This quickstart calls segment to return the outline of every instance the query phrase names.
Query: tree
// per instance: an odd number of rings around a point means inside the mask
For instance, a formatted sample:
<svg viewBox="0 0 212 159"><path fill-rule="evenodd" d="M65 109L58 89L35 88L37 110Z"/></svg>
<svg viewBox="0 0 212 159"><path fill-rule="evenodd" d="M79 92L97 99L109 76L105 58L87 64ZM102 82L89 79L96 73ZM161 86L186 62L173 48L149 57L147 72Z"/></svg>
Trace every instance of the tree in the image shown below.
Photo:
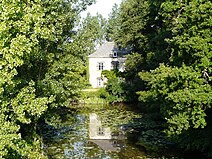
<svg viewBox="0 0 212 159"><path fill-rule="evenodd" d="M206 118L206 112L211 106L211 93L212 93L210 85L204 83L204 79L200 78L201 74L197 72L191 67L183 66L179 68L175 67L173 68L162 65L155 70L151 71L151 73L147 72L140 73L140 75L143 80L148 82L148 91L141 91L139 99L143 101L151 100L149 101L154 102L160 103L157 106L159 107L162 114L166 119L169 125L167 133L170 135L177 134L177 135L190 128L204 128L206 125L205 116Z"/></svg>
<svg viewBox="0 0 212 159"><path fill-rule="evenodd" d="M197 70L201 71L206 68L208 69L209 73L211 73L211 60L212 56L211 51L211 45L210 41L211 33L210 29L211 25L210 20L210 10L212 6L211 2L207 1L202 1L194 0L188 3L179 1L170 1L164 2L161 6L160 14L163 16L164 21L164 25L171 28L172 32L172 38L168 38L166 39L171 47L171 53L170 60L172 64L178 66L182 66L183 63L189 66L193 66Z"/></svg>
<svg viewBox="0 0 212 159"><path fill-rule="evenodd" d="M126 64L126 72L125 70L126 79L135 79L136 83L140 83L138 79L138 72L145 70L149 70L157 68L161 62L168 63L169 56L169 52L168 43L164 39L171 36L169 28L164 27L162 20L162 16L158 14L162 2L154 0L153 1L147 0L129 0L123 1L119 8L115 5L108 23L108 32L112 32L110 33L113 34L113 39L116 43L122 47L126 47L132 49L132 54L127 57ZM129 75L129 77L126 76Z"/></svg>
<svg viewBox="0 0 212 159"><path fill-rule="evenodd" d="M168 44L166 51L171 51L166 53L169 58L169 62L163 61L167 65L162 64L157 69L147 72L144 71L139 74L142 80L146 81L146 91L139 91L139 99L144 102L158 103L154 105L160 110L163 117L167 122L167 127L166 132L168 136L172 137L175 141L179 141L181 146L186 147L189 149L207 150L211 151L210 145L207 141L211 136L206 137L201 139L197 139L191 142L192 134L202 134L211 132L211 126L207 116L211 116L210 110L211 108L211 94L212 94L210 81L211 67L211 47L210 40L211 34L209 31L211 27L210 22L210 12L207 11L212 9L212 3L208 1L198 1L194 0L189 2L175 1L170 0L162 3L160 7L159 14L163 20L163 25L172 35L164 39Z"/></svg>
<svg viewBox="0 0 212 159"><path fill-rule="evenodd" d="M79 29L75 40L78 44L76 46L82 45L81 46L81 47L83 50L82 52L84 53L82 58L86 60L87 56L95 51L96 46L101 45L105 39L105 27L106 21L102 16L102 15L97 13L96 16L91 16L89 12L87 15L82 21L79 25Z"/></svg>
<svg viewBox="0 0 212 159"><path fill-rule="evenodd" d="M74 89L78 86L73 83L82 75L82 71L76 68L78 62L80 66L81 61L79 57L75 57L65 49L65 42L74 35L72 30L75 26L80 11L84 10L88 4L92 4L93 0L68 1L58 0L55 1L51 0L22 1L16 0L12 1L6 0L2 0L0 3L0 64L0 148L0 158L46 158L40 152L41 149L39 136L36 133L37 125L40 118L52 104L58 102L58 95L56 90L63 87L66 91ZM63 79L62 87L56 85L53 91L52 80L57 84ZM66 98L72 97L73 91L69 94L65 94ZM53 71L58 71L58 75L56 72L52 75L50 75Z"/></svg>
<svg viewBox="0 0 212 159"><path fill-rule="evenodd" d="M160 112L161 118L166 120L165 124L166 133L177 141L179 141L181 145L190 149L207 150L208 148L212 152L210 144L207 140L211 139L211 135L202 139L191 140L192 134L210 134L211 130L211 65L211 60L212 56L211 49L211 14L212 2L205 0L202 1L198 0L187 1L177 0L178 1L170 0L159 1L157 0L127 0L122 2L117 14L118 23L114 24L118 26L113 38L115 42L123 47L131 47L133 53L129 55L126 61L126 79L135 79L139 75L141 79L137 84L135 80L131 80L132 85L136 83L136 88L141 89L138 93L140 101L149 106L153 107L156 112Z"/></svg>
<svg viewBox="0 0 212 159"><path fill-rule="evenodd" d="M129 46L131 46L134 52L144 53L144 48L147 38L146 40L145 33L145 27L147 23L148 19L147 14L148 16L148 2L145 0L139 1L141 0L128 0L121 3L119 10L121 10L120 11L117 18L116 18L119 23L119 29L117 30L117 34L115 34L114 40L119 44L124 47Z"/></svg>
<svg viewBox="0 0 212 159"><path fill-rule="evenodd" d="M120 14L119 16L120 11L119 6L116 4L114 4L114 5L110 14L109 13L109 18L106 25L106 37L107 41L114 41L117 35L118 31L120 28L121 23L120 22Z"/></svg>

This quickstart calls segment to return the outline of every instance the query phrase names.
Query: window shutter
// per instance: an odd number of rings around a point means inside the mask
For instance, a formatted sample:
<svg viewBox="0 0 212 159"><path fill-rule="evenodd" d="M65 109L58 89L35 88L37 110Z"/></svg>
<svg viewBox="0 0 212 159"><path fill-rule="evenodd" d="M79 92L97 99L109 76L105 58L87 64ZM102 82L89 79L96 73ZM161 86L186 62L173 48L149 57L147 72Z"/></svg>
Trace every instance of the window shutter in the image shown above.
<svg viewBox="0 0 212 159"><path fill-rule="evenodd" d="M97 62L96 67L97 70L99 70L99 62Z"/></svg>

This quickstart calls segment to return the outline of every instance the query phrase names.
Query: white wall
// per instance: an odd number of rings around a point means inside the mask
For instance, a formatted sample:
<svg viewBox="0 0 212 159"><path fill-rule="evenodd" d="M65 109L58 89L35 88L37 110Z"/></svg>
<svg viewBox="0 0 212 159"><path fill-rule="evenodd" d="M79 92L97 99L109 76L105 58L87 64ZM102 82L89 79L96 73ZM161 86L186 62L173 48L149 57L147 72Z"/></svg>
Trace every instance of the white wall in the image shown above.
<svg viewBox="0 0 212 159"><path fill-rule="evenodd" d="M97 83L98 83L96 79L101 77L101 72L103 71L99 70L98 69L98 63L103 62L104 64L104 68L102 69L106 70L110 70L112 69L112 65L111 62L114 61L119 61L120 65L119 71L124 71L124 61L127 59L123 58L98 58L90 57L89 60L89 81L93 88L97 88L99 87ZM107 79L103 79L101 87L103 86L103 83L107 81Z"/></svg>
<svg viewBox="0 0 212 159"><path fill-rule="evenodd" d="M104 68L102 69L106 70L110 70L111 68L111 60L113 59L109 58L91 58L90 56L89 61L89 81L93 88L98 88L99 86L97 84L97 78L101 77L101 72L103 71L97 69L99 68L97 67L99 62L103 62L104 64ZM104 82L106 82L105 80Z"/></svg>

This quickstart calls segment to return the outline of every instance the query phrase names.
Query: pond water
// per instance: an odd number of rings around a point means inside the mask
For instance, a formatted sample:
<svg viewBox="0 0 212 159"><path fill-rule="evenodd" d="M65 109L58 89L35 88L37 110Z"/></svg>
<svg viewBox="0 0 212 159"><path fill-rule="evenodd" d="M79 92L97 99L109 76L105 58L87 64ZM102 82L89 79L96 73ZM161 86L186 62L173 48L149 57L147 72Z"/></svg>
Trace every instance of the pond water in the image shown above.
<svg viewBox="0 0 212 159"><path fill-rule="evenodd" d="M61 110L54 115L48 118L42 126L41 133L43 137L43 148L44 152L49 158L56 159L136 159L159 158L163 159L168 158L174 159L183 157L178 157L171 154L167 155L162 154L157 156L147 154L143 148L139 147L128 138L129 134L135 130L131 127L128 127L127 124L134 119L138 119L142 118L142 116L134 112L122 107L109 107L95 108L89 108L83 107L68 109Z"/></svg>

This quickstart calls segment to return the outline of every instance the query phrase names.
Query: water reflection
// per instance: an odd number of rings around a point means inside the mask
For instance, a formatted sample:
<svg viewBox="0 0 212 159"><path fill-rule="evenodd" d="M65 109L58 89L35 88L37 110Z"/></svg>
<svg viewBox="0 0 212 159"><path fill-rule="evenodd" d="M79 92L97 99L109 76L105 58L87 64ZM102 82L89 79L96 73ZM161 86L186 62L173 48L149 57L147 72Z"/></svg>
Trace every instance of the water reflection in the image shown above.
<svg viewBox="0 0 212 159"><path fill-rule="evenodd" d="M138 149L135 145L129 144L128 139L124 136L126 136L124 130L127 131L126 128L130 128L130 125L126 126L132 119L136 119L137 115L133 112L115 108L110 106L108 109L96 110L90 110L86 111L81 109L68 112L65 116L63 110L61 116L66 120L61 120L61 117L53 116L47 121L46 119L46 124L42 125L43 146L44 151L48 158L53 159L131 159L129 158L138 159L144 158L142 159L156 158L151 156L147 156L144 151ZM118 128L122 126L122 130Z"/></svg>
<svg viewBox="0 0 212 159"><path fill-rule="evenodd" d="M108 127L103 127L101 121L100 121L98 116L96 115L98 114L92 113L89 116L89 137L90 139L99 140L97 139L103 140L107 140L112 139L111 132L110 128Z"/></svg>
<svg viewBox="0 0 212 159"><path fill-rule="evenodd" d="M121 133L120 133L117 135L112 134L110 127L107 127L103 125L102 124L101 120L100 120L98 115L94 113L91 113L89 116L89 141L94 143L100 147L102 149L106 151L116 151L116 152L120 151L121 147L124 147L124 140L125 138L123 134Z"/></svg>

